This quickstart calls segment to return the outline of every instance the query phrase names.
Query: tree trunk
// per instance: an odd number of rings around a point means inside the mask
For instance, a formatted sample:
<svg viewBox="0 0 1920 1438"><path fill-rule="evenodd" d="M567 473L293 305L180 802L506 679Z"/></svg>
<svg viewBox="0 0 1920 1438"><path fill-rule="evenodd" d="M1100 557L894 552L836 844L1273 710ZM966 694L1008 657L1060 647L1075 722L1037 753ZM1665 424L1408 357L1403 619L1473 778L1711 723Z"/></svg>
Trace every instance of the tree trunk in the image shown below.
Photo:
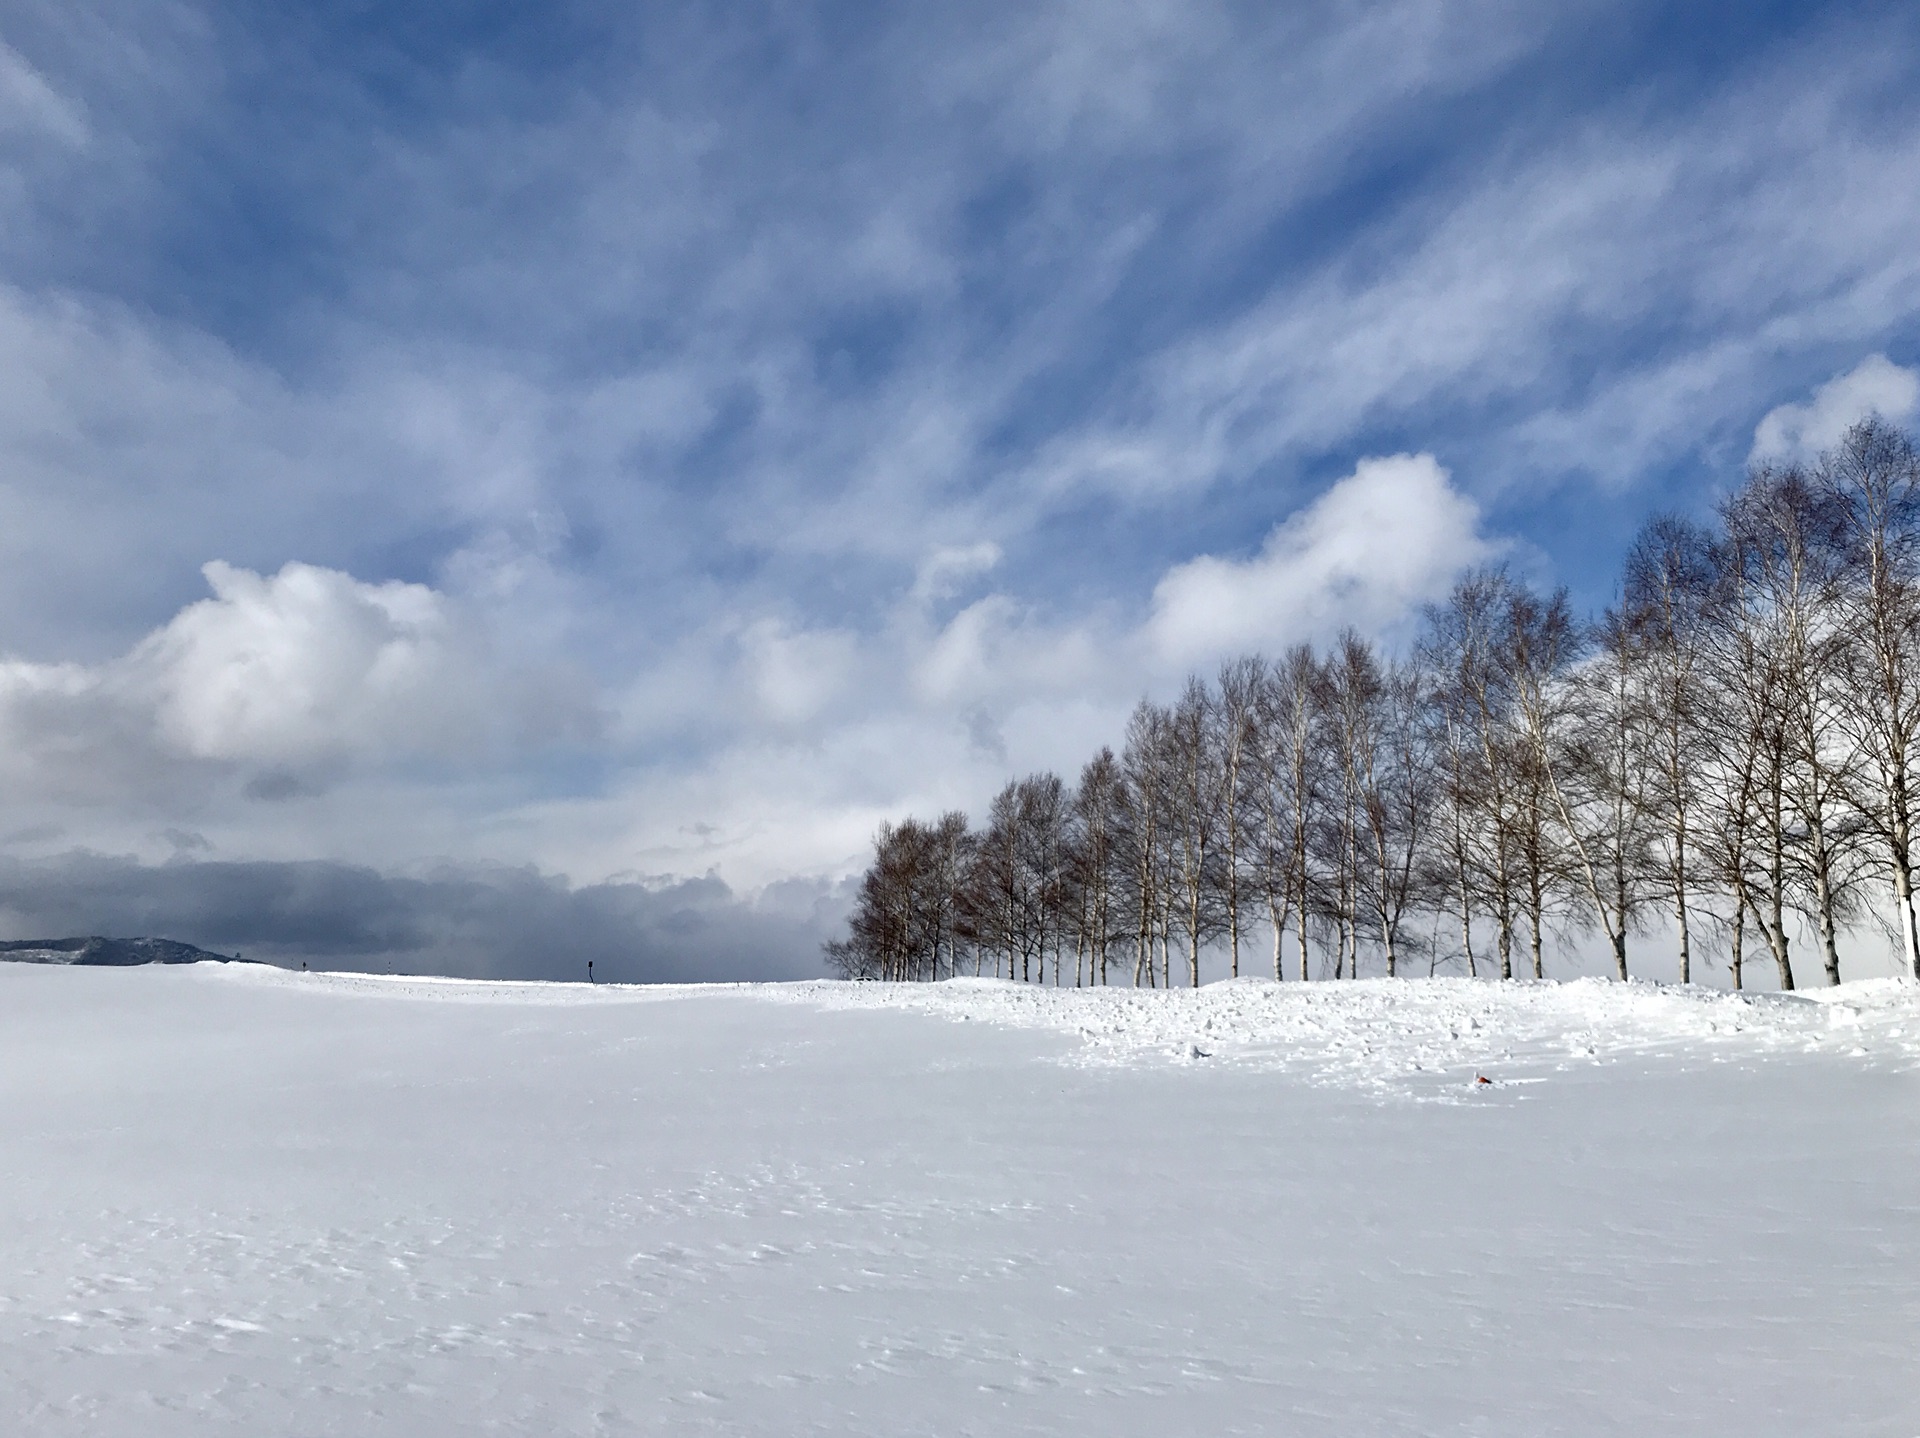
<svg viewBox="0 0 1920 1438"><path fill-rule="evenodd" d="M1779 890L1776 886L1770 901L1770 922L1762 925L1776 961L1780 986L1783 991L1793 991L1795 986L1790 957L1788 942L1784 928L1784 906Z"/></svg>
<svg viewBox="0 0 1920 1438"><path fill-rule="evenodd" d="M1627 934L1628 915L1626 878L1623 866L1616 857L1615 870L1615 916L1613 940L1618 978L1622 983L1628 981Z"/></svg>
<svg viewBox="0 0 1920 1438"><path fill-rule="evenodd" d="M1379 911L1381 934L1387 977L1397 977L1394 927L1389 918L1391 905L1388 876L1391 871L1387 851L1381 835L1380 825L1375 824L1375 857L1379 884L1376 907Z"/></svg>
<svg viewBox="0 0 1920 1438"><path fill-rule="evenodd" d="M1916 930L1916 920L1910 863L1903 843L1894 865L1894 885L1900 920L1904 954L1913 978L1920 981L1920 930Z"/></svg>
<svg viewBox="0 0 1920 1438"><path fill-rule="evenodd" d="M1790 992L1795 988L1784 921L1785 860L1782 845L1781 807L1776 782L1772 796L1772 820L1769 911L1762 925L1776 961L1781 989Z"/></svg>
<svg viewBox="0 0 1920 1438"><path fill-rule="evenodd" d="M1916 980L1920 980L1920 923L1916 922L1913 888L1912 845L1909 797L1903 774L1897 770L1893 782L1888 785L1890 816L1889 834L1894 888L1900 920L1903 956L1910 972Z"/></svg>
<svg viewBox="0 0 1920 1438"><path fill-rule="evenodd" d="M1307 928L1307 904L1304 878L1301 883L1299 895L1297 939L1300 981L1305 982L1310 981L1310 958Z"/></svg>
<svg viewBox="0 0 1920 1438"><path fill-rule="evenodd" d="M1239 909L1237 893L1237 884L1230 882L1228 895L1231 965L1231 976L1235 978L1239 977L1240 963L1240 940Z"/></svg>
<svg viewBox="0 0 1920 1438"><path fill-rule="evenodd" d="M1809 826L1813 847L1813 861L1818 929L1824 965L1829 984L1837 986L1841 981L1836 942L1836 930L1831 874L1832 858L1823 823L1815 822Z"/></svg>
<svg viewBox="0 0 1920 1438"><path fill-rule="evenodd" d="M1687 863L1687 841L1688 827L1683 806L1676 823L1674 876L1675 884L1675 906L1679 952L1679 982L1684 985L1691 983L1691 955L1689 907L1687 901L1688 876Z"/></svg>
<svg viewBox="0 0 1920 1438"><path fill-rule="evenodd" d="M1683 985L1691 983L1691 965L1689 915L1684 886L1677 889L1676 909L1679 949L1679 982Z"/></svg>
<svg viewBox="0 0 1920 1438"><path fill-rule="evenodd" d="M1822 861L1816 870L1816 886L1819 934L1822 946L1824 966L1829 984L1837 987L1841 981L1830 880L1826 864Z"/></svg>

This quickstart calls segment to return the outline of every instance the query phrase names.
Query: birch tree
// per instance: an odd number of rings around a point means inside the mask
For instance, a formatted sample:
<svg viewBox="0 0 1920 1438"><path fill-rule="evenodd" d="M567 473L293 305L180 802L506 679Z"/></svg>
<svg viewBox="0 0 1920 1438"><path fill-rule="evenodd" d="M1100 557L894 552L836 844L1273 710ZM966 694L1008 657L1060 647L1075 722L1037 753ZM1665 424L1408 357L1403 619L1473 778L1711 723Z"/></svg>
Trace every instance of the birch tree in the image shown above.
<svg viewBox="0 0 1920 1438"><path fill-rule="evenodd" d="M1816 484L1835 517L1846 569L1839 597L1842 638L1838 676L1841 699L1835 714L1865 762L1859 809L1878 847L1881 866L1891 886L1901 960L1909 973L1920 980L1920 929L1916 925L1913 877L1916 767L1920 765L1920 458L1910 437L1874 417L1852 427L1819 467Z"/></svg>

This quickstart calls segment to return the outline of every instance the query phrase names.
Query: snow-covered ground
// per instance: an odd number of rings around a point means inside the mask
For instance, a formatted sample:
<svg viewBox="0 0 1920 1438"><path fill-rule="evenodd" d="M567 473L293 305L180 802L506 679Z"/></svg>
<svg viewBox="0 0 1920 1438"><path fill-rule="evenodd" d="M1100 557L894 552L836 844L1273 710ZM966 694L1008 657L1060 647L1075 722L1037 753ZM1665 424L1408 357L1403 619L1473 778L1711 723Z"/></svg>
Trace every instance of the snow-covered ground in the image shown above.
<svg viewBox="0 0 1920 1438"><path fill-rule="evenodd" d="M606 989L293 974L240 966L103 971L0 966L0 1433L58 1435L603 1433L1920 1435L1920 987L1877 981L1797 999L1579 982L1501 987L1453 981L1060 993L993 984Z"/></svg>
<svg viewBox="0 0 1920 1438"><path fill-rule="evenodd" d="M1751 994L1591 979L1497 985L1460 979L1303 984L1244 979L1173 991L1061 989L964 979L938 985L788 985L772 994L833 1007L888 1007L1074 1034L1084 1042L1068 1062L1108 1066L1164 1059L1288 1071L1310 1083L1452 1102L1477 1098L1483 1077L1492 1083L1528 1083L1575 1068L1658 1054L1686 1066L1770 1055L1838 1053L1901 1069L1920 1067L1920 988L1894 980L1871 980L1801 995Z"/></svg>

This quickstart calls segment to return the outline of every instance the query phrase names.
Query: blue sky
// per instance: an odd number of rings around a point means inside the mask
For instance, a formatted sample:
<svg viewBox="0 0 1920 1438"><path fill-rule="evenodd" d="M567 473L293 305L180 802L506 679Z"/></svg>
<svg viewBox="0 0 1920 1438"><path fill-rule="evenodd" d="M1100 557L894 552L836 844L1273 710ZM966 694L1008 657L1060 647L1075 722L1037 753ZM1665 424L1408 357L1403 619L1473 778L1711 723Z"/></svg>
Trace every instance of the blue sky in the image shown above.
<svg viewBox="0 0 1920 1438"><path fill-rule="evenodd" d="M213 917L151 898L197 864L277 883L275 865L351 865L390 884L509 873L563 896L612 884L816 924L881 816L982 800L1009 771L1076 765L1132 704L1237 647L1274 647L1352 622L1392 639L1463 564L1494 557L1604 604L1626 538L1655 509L1705 510L1757 449L1811 445L1869 406L1911 420L1920 347L1920 16L1909 6L1408 3L1279 7L1192 4L333 6L0 2L0 764L1 854L32 882L113 869L149 906L108 911L271 947L277 930L235 896ZM13 894L14 928L57 920Z"/></svg>

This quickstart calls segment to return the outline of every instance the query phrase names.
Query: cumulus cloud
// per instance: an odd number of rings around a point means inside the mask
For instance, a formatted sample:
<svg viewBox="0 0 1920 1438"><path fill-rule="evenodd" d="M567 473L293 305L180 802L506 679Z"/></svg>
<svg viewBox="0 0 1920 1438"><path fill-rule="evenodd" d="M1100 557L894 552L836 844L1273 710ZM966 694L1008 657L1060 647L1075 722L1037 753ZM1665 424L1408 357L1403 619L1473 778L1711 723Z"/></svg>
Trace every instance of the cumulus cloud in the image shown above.
<svg viewBox="0 0 1920 1438"><path fill-rule="evenodd" d="M1417 604L1439 597L1462 569L1495 553L1495 545L1481 533L1478 505L1454 488L1447 473L1429 453L1366 459L1320 498L1273 530L1256 556L1242 561L1205 555L1172 568L1155 587L1149 633L1154 650L1164 658L1193 664L1239 650L1272 650L1302 639L1323 639L1345 624L1376 633L1402 620Z"/></svg>
<svg viewBox="0 0 1920 1438"><path fill-rule="evenodd" d="M1920 408L1920 370L1895 364L1882 354L1873 354L1851 370L1817 386L1808 402L1783 404L1768 412L1756 428L1749 462L1769 460L1806 462L1835 444L1850 427L1872 413L1898 425L1910 422Z"/></svg>
<svg viewBox="0 0 1920 1438"><path fill-rule="evenodd" d="M204 566L212 597L189 605L127 653L100 665L0 663L0 726L17 777L54 785L87 780L144 789L181 765L247 772L247 792L255 798L288 799L317 790L329 775L354 767L413 759L482 760L489 749L555 738L591 724L591 709L563 672L518 670L492 653L481 625L440 591L410 583L367 584L337 570L291 562L269 577L217 561Z"/></svg>
<svg viewBox="0 0 1920 1438"><path fill-rule="evenodd" d="M305 766L353 756L464 747L489 720L474 646L457 631L446 598L424 584L366 584L338 571L294 562L267 577L216 560L203 568L214 597L189 606L141 645L128 660L128 685L150 699L161 741L192 757Z"/></svg>

